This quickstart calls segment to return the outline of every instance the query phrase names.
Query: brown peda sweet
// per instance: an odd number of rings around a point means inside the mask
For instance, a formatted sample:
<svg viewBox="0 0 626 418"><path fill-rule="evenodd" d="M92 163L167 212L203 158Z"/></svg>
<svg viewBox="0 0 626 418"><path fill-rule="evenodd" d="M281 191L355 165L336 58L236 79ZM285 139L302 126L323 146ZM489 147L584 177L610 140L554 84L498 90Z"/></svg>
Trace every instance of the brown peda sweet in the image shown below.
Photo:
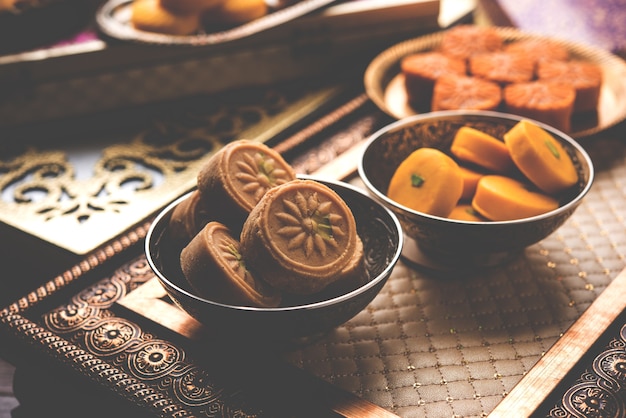
<svg viewBox="0 0 626 418"><path fill-rule="evenodd" d="M431 107L433 111L466 109L477 110L496 110L501 103L502 95L502 90L499 84L490 81L481 79L477 77L454 75L449 74L440 77L436 82L434 87L432 103Z"/></svg>
<svg viewBox="0 0 626 418"><path fill-rule="evenodd" d="M438 49L443 53L447 55L462 59L467 59L477 53L499 51L503 46L503 39L497 29L492 27L467 24L452 27L443 33L441 42Z"/></svg>
<svg viewBox="0 0 626 418"><path fill-rule="evenodd" d="M504 105L505 111L545 123L565 132L569 132L571 128L571 114L572 116L575 97L575 91L573 87L567 84L543 81L532 81L532 82L512 84L504 88Z"/></svg>
<svg viewBox="0 0 626 418"><path fill-rule="evenodd" d="M169 229L172 239L179 243L187 244L204 226L210 219L210 210L204 206L204 201L202 200L199 192L195 189L190 196L175 207L170 218L169 225Z"/></svg>
<svg viewBox="0 0 626 418"><path fill-rule="evenodd" d="M480 77L503 85L507 84L530 81L534 77L535 65L534 59L522 54L500 51L494 52L473 54L469 59L469 71L470 75Z"/></svg>
<svg viewBox="0 0 626 418"><path fill-rule="evenodd" d="M229 229L223 224L212 221L207 224L191 241L182 251L180 257L180 263L183 274L194 291L200 296L215 302L234 305L264 307L278 307L282 297L281 293L272 288L262 281L257 279L247 268L241 255L239 242L232 235Z"/></svg>
<svg viewBox="0 0 626 418"><path fill-rule="evenodd" d="M448 56L440 52L434 51L415 53L408 55L401 60L401 71L404 76L406 92L410 102L416 106L430 111L430 109L435 81L441 76L445 74L455 74L464 75L466 72L466 64L464 60Z"/></svg>
<svg viewBox="0 0 626 418"><path fill-rule="evenodd" d="M295 294L308 295L322 291L326 287L340 279L344 270L353 259L358 239L355 220L351 210L339 195L327 186L315 181L298 179L268 190L249 215L243 226L240 239L241 245L241 252L249 267L258 273L262 279L277 289Z"/></svg>
<svg viewBox="0 0 626 418"><path fill-rule="evenodd" d="M539 80L559 82L569 84L574 87L576 94L574 105L573 112L581 112L597 110L600 96L602 81L602 71L599 66L591 62L574 60L569 61L546 60L539 63L537 67L537 76Z"/></svg>
<svg viewBox="0 0 626 418"><path fill-rule="evenodd" d="M210 158L200 171L197 180L197 186L203 200L207 201L206 206L210 207L212 218L225 224L233 231L239 231L249 213L269 189L286 183L296 178L294 170L282 157L278 152L259 142L248 140L237 140L226 145Z"/></svg>
<svg viewBox="0 0 626 418"><path fill-rule="evenodd" d="M365 263L364 246L362 240L357 236L357 245L353 256L347 266L340 272L339 279L327 286L319 295L321 300L329 299L335 297L348 293L366 284L370 279L368 271Z"/></svg>

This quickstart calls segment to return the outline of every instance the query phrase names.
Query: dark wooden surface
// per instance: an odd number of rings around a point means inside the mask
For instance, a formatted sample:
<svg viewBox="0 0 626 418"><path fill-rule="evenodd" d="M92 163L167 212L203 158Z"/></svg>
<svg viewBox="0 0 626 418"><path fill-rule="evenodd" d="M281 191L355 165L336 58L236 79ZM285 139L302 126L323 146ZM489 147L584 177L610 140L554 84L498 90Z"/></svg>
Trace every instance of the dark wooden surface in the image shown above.
<svg viewBox="0 0 626 418"><path fill-rule="evenodd" d="M11 412L18 404L17 400L14 398L12 385L14 368L11 364L0 358L0 418L11 418Z"/></svg>

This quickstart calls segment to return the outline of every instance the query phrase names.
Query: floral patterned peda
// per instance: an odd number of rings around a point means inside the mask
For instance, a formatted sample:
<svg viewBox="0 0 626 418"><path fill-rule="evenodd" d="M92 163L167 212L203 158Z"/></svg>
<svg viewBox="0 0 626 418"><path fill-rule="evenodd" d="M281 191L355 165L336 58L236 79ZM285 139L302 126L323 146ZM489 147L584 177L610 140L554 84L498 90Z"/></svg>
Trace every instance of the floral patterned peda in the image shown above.
<svg viewBox="0 0 626 418"><path fill-rule="evenodd" d="M342 277L341 271L351 262L356 250L358 238L353 214L344 201L332 190L323 184L309 180L294 180L269 190L251 212L243 227L241 235L241 251L249 266L273 287L288 292L298 294L310 294L318 292Z"/></svg>
<svg viewBox="0 0 626 418"><path fill-rule="evenodd" d="M198 190L212 219L224 223L235 233L240 230L241 226L252 209L269 189L288 182L296 178L295 172L279 153L261 143L249 140L238 140L226 145L210 158L206 165L200 171L197 181Z"/></svg>
<svg viewBox="0 0 626 418"><path fill-rule="evenodd" d="M256 278L247 268L240 251L240 246L227 227L220 223L212 221L205 226L182 251L180 256L181 268L188 282L198 295L214 301L235 305L265 307L275 307L279 305L281 300L281 294Z"/></svg>

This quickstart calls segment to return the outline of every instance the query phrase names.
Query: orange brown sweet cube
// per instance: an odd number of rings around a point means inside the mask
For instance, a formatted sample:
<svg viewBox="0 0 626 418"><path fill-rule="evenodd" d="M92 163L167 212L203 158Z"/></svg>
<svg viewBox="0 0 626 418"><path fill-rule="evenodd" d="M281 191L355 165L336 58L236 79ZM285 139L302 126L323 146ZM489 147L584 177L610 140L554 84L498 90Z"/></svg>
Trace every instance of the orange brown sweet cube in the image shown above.
<svg viewBox="0 0 626 418"><path fill-rule="evenodd" d="M502 88L497 83L477 77L462 75L447 74L438 78L434 86L431 108L433 111L466 109L477 110L496 110L500 105L502 98Z"/></svg>
<svg viewBox="0 0 626 418"><path fill-rule="evenodd" d="M505 41L496 29L492 27L486 27L467 24L469 25L458 25L444 32L442 40L439 49L443 53L457 58L468 59L473 55L479 53L497 51L501 49Z"/></svg>
<svg viewBox="0 0 626 418"><path fill-rule="evenodd" d="M421 103L429 107L431 103L435 81L444 74L450 74L465 75L466 71L466 62L462 59L449 56L437 51L431 51L427 52L410 54L401 60L401 70L404 76L405 87L410 101L418 105Z"/></svg>
<svg viewBox="0 0 626 418"><path fill-rule="evenodd" d="M539 80L552 81L566 83L574 87L576 94L574 104L573 112L582 112L595 111L598 106L600 95L603 76L601 68L594 63L576 60L565 61L549 60L545 60L537 64L537 76Z"/></svg>
<svg viewBox="0 0 626 418"><path fill-rule="evenodd" d="M547 193L554 194L561 192L575 185L578 180L578 174L572 161L563 145L544 130L529 121L522 120L504 134L503 138L512 159L520 170L535 186Z"/></svg>
<svg viewBox="0 0 626 418"><path fill-rule="evenodd" d="M388 185L387 194L391 199L408 208L436 216L447 217L463 194L464 180L458 164L447 154L436 148L423 147L414 151L402 161L395 171Z"/></svg>
<svg viewBox="0 0 626 418"><path fill-rule="evenodd" d="M568 49L563 45L557 42L548 39L540 38L529 38L518 40L505 45L504 50L510 52L521 54L534 59L537 62L547 59L552 60L567 61L570 57Z"/></svg>
<svg viewBox="0 0 626 418"><path fill-rule="evenodd" d="M525 83L518 83L509 85L504 88L504 111L519 115L545 123L565 132L571 131L571 119L573 112L576 93L574 88L570 84L538 80Z"/></svg>
<svg viewBox="0 0 626 418"><path fill-rule="evenodd" d="M534 79L535 69L535 60L528 56L522 54L502 51L491 52L475 54L469 58L469 70L472 75L496 82L502 85L521 82L526 82Z"/></svg>
<svg viewBox="0 0 626 418"><path fill-rule="evenodd" d="M572 128L572 119L581 113L597 111L600 105L603 79L602 66L597 63L576 58L562 42L547 38L531 36L514 39L505 39L495 27L485 27L467 24L453 27L443 32L439 44L430 49L408 54L401 61L401 72L405 78L405 89L408 105L418 112L461 109L482 110L498 110L538 120L565 132L570 132ZM466 73L455 73L451 71L438 72L429 70L433 58L424 59L430 54L439 58L440 68L449 68L442 57L467 63ZM554 84L574 88L574 100L570 106L568 88L557 89ZM486 85L485 81L492 82L501 89ZM407 66L404 60L412 65Z"/></svg>

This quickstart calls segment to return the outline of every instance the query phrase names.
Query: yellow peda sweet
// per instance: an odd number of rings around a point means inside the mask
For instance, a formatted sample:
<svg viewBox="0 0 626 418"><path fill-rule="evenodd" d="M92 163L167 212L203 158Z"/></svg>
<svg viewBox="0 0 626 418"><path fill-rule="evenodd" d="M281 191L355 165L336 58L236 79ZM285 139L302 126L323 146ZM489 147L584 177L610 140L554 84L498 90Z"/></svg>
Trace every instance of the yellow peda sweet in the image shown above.
<svg viewBox="0 0 626 418"><path fill-rule="evenodd" d="M191 287L202 297L216 302L234 305L264 307L275 307L279 305L282 297L280 293L252 275L245 264L240 251L240 244L232 235L229 229L221 223L212 221L207 224L191 241L182 251L180 257L180 264L184 275Z"/></svg>
<svg viewBox="0 0 626 418"><path fill-rule="evenodd" d="M558 208L559 204L556 199L541 192L533 190L530 186L512 178L496 174L485 176L480 180L472 202L472 207L487 219L494 221L503 221L527 218L545 213Z"/></svg>
<svg viewBox="0 0 626 418"><path fill-rule="evenodd" d="M463 192L460 200L471 200L475 192L478 182L485 174L473 168L468 167L464 165L459 165L463 180Z"/></svg>
<svg viewBox="0 0 626 418"><path fill-rule="evenodd" d="M468 221L479 222L484 222L488 220L475 210L471 204L467 203L461 203L456 206L452 211L448 217L448 218L456 220Z"/></svg>
<svg viewBox="0 0 626 418"><path fill-rule="evenodd" d="M234 25L243 24L264 16L268 13L269 9L265 0L226 0L221 2L217 6L206 11L202 16L202 20L205 24Z"/></svg>
<svg viewBox="0 0 626 418"><path fill-rule="evenodd" d="M578 180L578 175L572 160L562 144L545 130L528 120L523 120L519 122L504 135L504 140L513 160L522 173L540 189L547 193L552 194L562 191L576 184Z"/></svg>
<svg viewBox="0 0 626 418"><path fill-rule="evenodd" d="M476 129L467 126L463 126L458 130L451 145L450 152L457 158L462 161L475 164L489 170L499 173L505 173L510 171L514 166L508 149L504 142L488 134Z"/></svg>
<svg viewBox="0 0 626 418"><path fill-rule="evenodd" d="M175 242L186 245L206 224L211 219L210 211L203 206L205 202L201 199L199 191L195 190L190 196L173 209L169 224L170 235Z"/></svg>
<svg viewBox="0 0 626 418"><path fill-rule="evenodd" d="M449 156L437 149L431 148L420 148L413 152L399 165L390 181L387 192L388 197L398 203L411 209L436 216L447 217L459 200L463 191L463 179L458 164Z"/></svg>
<svg viewBox="0 0 626 418"><path fill-rule="evenodd" d="M198 14L202 12L213 8L218 6L224 2L224 0L160 0L161 5L165 8L172 11L179 13L186 14Z"/></svg>
<svg viewBox="0 0 626 418"><path fill-rule="evenodd" d="M178 13L170 10L162 6L159 0L135 0L132 3L130 24L137 29L152 32L174 35L190 35L194 33L199 29L200 23L199 15L193 14Z"/></svg>

